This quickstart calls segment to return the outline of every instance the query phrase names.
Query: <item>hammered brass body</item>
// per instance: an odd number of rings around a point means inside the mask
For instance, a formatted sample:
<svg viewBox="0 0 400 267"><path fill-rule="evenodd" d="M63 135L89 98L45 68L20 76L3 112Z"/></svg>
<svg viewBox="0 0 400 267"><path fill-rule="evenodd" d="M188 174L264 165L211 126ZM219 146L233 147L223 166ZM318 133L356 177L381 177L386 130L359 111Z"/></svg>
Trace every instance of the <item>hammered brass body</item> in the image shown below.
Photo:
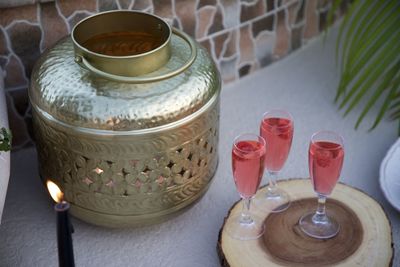
<svg viewBox="0 0 400 267"><path fill-rule="evenodd" d="M159 222L175 215L198 200L206 191L217 168L218 156L219 100L220 86L220 78L215 66L205 50L196 44L197 56L192 65L182 73L164 81L142 84L120 83L97 77L74 62L74 50L71 38L67 37L41 57L34 69L29 94L33 109L34 128L38 154L40 175L43 181L50 179L59 185L65 194L65 199L70 202L72 215L93 224L110 227L125 227L146 225ZM171 58L162 68L148 75L157 75L181 65L190 55L190 46L181 38L172 34L171 41Z"/></svg>

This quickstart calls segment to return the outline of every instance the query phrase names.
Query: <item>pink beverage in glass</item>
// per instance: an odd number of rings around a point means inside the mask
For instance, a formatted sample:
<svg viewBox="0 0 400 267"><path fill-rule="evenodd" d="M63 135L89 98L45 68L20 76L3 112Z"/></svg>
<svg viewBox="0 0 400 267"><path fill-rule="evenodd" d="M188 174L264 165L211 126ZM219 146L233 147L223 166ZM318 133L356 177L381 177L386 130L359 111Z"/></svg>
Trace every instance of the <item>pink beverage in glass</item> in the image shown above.
<svg viewBox="0 0 400 267"><path fill-rule="evenodd" d="M234 180L238 191L242 198L248 198L253 196L256 192L258 188L261 181L264 169L265 148L263 144L258 141L240 141L233 147L232 152L232 165Z"/></svg>
<svg viewBox="0 0 400 267"><path fill-rule="evenodd" d="M330 194L335 186L340 175L343 163L344 153L343 147L339 144L331 142L323 141L319 141L310 144L309 153L309 167L311 179L314 186L314 190L318 193L326 196Z"/></svg>
<svg viewBox="0 0 400 267"><path fill-rule="evenodd" d="M260 135L266 140L267 144L267 149L265 159L265 165L268 171L280 171L282 168L288 156L290 149L292 141L293 135L293 123L290 119L284 118L272 118L264 118L261 123L260 130Z"/></svg>

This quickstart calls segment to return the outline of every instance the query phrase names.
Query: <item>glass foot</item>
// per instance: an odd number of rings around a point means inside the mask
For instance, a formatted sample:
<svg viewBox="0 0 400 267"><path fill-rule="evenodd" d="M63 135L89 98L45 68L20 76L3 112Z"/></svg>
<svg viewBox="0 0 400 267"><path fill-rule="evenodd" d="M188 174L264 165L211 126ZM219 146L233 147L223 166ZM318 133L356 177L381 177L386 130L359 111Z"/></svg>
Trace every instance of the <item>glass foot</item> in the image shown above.
<svg viewBox="0 0 400 267"><path fill-rule="evenodd" d="M230 236L235 239L242 240L252 240L257 239L263 235L264 233L264 223L261 219L257 217L252 215L252 219L251 222L247 223L242 223L241 220L242 217L240 215L234 217L229 220L228 221L225 226L225 229Z"/></svg>
<svg viewBox="0 0 400 267"><path fill-rule="evenodd" d="M321 239L326 239L331 238L337 235L340 229L340 225L339 225L334 218L325 216L323 220L318 221L314 219L315 213L310 213L301 217L299 221L299 225L301 230L306 234L314 238Z"/></svg>
<svg viewBox="0 0 400 267"><path fill-rule="evenodd" d="M254 200L253 202L255 207L265 212L271 212L275 213L285 211L289 207L291 203L289 195L283 190L282 189L276 188L276 189L273 193L269 191L266 193L263 192L256 195Z"/></svg>

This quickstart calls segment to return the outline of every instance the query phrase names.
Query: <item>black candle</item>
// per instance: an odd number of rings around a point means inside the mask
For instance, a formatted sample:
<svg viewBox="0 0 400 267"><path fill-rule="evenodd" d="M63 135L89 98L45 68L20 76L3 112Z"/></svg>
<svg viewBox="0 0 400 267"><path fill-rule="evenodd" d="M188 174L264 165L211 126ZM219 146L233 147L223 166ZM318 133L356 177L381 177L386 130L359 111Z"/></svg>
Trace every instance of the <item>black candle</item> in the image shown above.
<svg viewBox="0 0 400 267"><path fill-rule="evenodd" d="M75 265L74 261L73 248L72 238L73 228L70 220L68 211L70 207L69 203L63 200L63 194L60 189L56 184L51 181L47 181L47 186L51 196L56 203L54 207L57 215L57 239L58 249L59 267L74 267Z"/></svg>
<svg viewBox="0 0 400 267"><path fill-rule="evenodd" d="M54 208L57 214L57 237L58 247L59 267L75 267L74 259L72 239L71 235L73 231L71 221L70 223L69 215L68 211L70 206L66 201L62 201L56 204Z"/></svg>

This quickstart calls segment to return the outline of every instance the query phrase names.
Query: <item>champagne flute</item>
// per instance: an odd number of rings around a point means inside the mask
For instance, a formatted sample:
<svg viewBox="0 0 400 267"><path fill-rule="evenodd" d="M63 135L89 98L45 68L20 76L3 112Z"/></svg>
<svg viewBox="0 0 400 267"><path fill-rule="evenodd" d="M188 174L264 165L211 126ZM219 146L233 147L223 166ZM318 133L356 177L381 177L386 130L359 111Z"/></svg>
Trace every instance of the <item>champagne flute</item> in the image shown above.
<svg viewBox="0 0 400 267"><path fill-rule="evenodd" d="M278 174L283 167L287 159L291 146L293 137L294 127L293 118L289 112L282 110L272 110L264 113L260 126L260 135L267 141L267 147L265 159L265 167L269 175L269 181L266 194L257 194L255 202L257 207L267 212L280 212L286 210L290 204L290 197L285 191L277 187L276 179Z"/></svg>
<svg viewBox="0 0 400 267"><path fill-rule="evenodd" d="M264 139L260 136L253 134L242 134L235 138L232 150L232 168L234 180L236 188L242 199L243 207L241 214L228 221L226 225L226 230L231 237L241 240L250 240L259 238L264 232L264 225L260 218L250 215L250 209L251 199L255 194L259 186L264 170L264 166L265 148L266 144Z"/></svg>
<svg viewBox="0 0 400 267"><path fill-rule="evenodd" d="M327 198L331 193L337 182L343 165L344 153L343 138L337 133L329 131L321 131L312 135L309 150L309 170L314 189L318 196L318 206L316 212L307 214L300 218L299 223L301 230L309 236L320 239L325 239L333 237L339 232L340 226L336 220L332 217L327 215L325 209L325 203Z"/></svg>

